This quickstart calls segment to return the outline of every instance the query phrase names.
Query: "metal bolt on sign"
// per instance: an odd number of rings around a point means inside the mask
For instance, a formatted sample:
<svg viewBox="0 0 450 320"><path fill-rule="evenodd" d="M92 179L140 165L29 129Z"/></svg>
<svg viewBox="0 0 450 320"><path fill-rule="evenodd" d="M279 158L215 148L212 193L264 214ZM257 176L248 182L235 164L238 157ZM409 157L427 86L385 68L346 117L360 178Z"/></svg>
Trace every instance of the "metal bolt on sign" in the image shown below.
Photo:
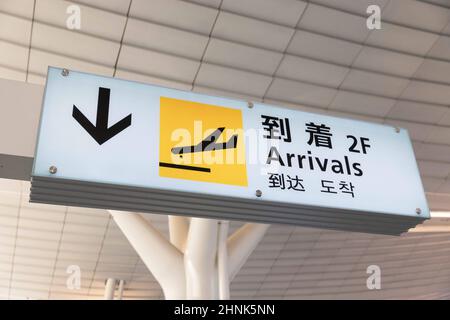
<svg viewBox="0 0 450 320"><path fill-rule="evenodd" d="M50 174L56 174L57 172L57 167L55 166L50 166L49 170Z"/></svg>

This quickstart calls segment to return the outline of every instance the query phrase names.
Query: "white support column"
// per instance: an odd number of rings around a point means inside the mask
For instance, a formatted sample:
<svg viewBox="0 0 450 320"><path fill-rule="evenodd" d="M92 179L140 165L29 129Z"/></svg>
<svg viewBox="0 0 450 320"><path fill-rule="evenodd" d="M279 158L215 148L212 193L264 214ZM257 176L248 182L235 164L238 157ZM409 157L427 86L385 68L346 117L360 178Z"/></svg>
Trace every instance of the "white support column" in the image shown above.
<svg viewBox="0 0 450 320"><path fill-rule="evenodd" d="M229 221L219 221L218 244L217 260L218 278L218 295L220 300L229 300L230 298L229 278L228 265L227 239L228 237Z"/></svg>
<svg viewBox="0 0 450 320"><path fill-rule="evenodd" d="M217 247L217 240L218 224L216 220L200 218L191 218L190 228L189 230L184 259L186 278L186 295L187 299L211 299L216 297L216 293L214 289L215 267Z"/></svg>
<svg viewBox="0 0 450 320"><path fill-rule="evenodd" d="M124 212L109 210L117 224L153 275L161 286L166 299L185 299L186 295L184 266L182 253L175 247L162 235L143 218L140 214L128 212Z"/></svg>
<svg viewBox="0 0 450 320"><path fill-rule="evenodd" d="M166 299L229 299L229 284L263 237L269 226L260 224L247 223L227 239L229 222L225 221L220 223L216 220L200 218L189 218L169 217L169 222L172 244L150 224L141 214L129 212L111 211L110 212L119 227L161 286Z"/></svg>
<svg viewBox="0 0 450 320"><path fill-rule="evenodd" d="M112 278L108 278L106 281L105 288L104 300L114 300L114 297L116 285L116 279Z"/></svg>
<svg viewBox="0 0 450 320"><path fill-rule="evenodd" d="M247 260L250 255L262 239L270 225L251 223L247 223L239 229L232 235L228 238L228 263L230 283Z"/></svg>
<svg viewBox="0 0 450 320"><path fill-rule="evenodd" d="M123 296L124 286L125 282L124 280L120 280L119 282L118 293L118 300L122 300Z"/></svg>
<svg viewBox="0 0 450 320"><path fill-rule="evenodd" d="M168 216L170 239L171 243L179 250L184 253L186 245L187 238L189 230L189 224L190 222L188 217L176 216Z"/></svg>

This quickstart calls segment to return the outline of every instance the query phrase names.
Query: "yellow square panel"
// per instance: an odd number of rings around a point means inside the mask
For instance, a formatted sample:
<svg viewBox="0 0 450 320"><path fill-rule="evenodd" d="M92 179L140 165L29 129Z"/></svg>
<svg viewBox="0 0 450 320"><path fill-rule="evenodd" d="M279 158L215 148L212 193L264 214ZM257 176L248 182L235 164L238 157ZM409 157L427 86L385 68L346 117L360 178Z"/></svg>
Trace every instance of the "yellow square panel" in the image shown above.
<svg viewBox="0 0 450 320"><path fill-rule="evenodd" d="M247 186L247 177L245 157L245 148L242 115L241 110L225 107L206 104L190 101L160 97L160 131L159 176L164 177L241 186Z"/></svg>

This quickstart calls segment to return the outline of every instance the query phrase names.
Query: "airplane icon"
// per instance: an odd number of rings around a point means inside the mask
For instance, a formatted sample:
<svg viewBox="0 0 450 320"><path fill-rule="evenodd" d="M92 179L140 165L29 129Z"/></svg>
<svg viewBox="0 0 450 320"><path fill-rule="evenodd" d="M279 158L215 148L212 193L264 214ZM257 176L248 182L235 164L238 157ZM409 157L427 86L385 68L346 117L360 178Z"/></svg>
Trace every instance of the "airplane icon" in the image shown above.
<svg viewBox="0 0 450 320"><path fill-rule="evenodd" d="M237 147L237 143L238 135L233 135L227 142L221 143L215 143L222 134L226 127L220 127L211 134L202 140L202 141L195 145L180 147L175 147L170 150L174 154L178 154L181 158L184 153L191 153L208 151L228 149L232 149Z"/></svg>

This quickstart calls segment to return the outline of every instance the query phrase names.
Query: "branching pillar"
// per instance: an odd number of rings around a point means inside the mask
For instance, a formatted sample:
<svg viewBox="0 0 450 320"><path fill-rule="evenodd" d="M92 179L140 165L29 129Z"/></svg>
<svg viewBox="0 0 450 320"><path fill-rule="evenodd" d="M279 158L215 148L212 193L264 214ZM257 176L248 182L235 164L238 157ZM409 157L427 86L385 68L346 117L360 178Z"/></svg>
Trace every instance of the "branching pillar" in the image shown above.
<svg viewBox="0 0 450 320"><path fill-rule="evenodd" d="M174 216L169 216L170 242L146 220L141 214L128 212L110 211L115 221L145 264L161 286L166 299L229 299L229 282L233 279L262 238L270 225L247 223L228 238L228 222L201 218L190 218Z"/></svg>

